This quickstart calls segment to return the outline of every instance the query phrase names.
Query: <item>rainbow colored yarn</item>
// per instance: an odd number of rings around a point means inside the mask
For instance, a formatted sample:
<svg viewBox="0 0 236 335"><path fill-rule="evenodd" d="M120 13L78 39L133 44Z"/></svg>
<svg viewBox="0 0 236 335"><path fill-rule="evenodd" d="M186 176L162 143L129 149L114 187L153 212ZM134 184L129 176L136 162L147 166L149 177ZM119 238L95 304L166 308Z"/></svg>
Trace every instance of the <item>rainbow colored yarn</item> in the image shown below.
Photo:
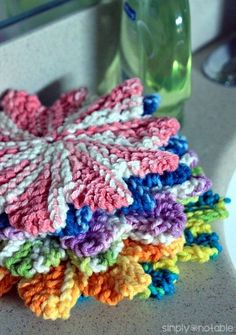
<svg viewBox="0 0 236 335"><path fill-rule="evenodd" d="M9 91L2 97L0 119L0 280L0 295L6 294L16 283L19 294L27 306L37 315L47 319L68 318L72 307L84 297L92 297L106 304L113 305L124 299L153 297L158 299L174 293L175 283L179 277L178 261L191 261L204 262L215 258L221 250L217 234L211 231L211 221L226 217L225 200L211 191L211 183L198 165L198 156L189 149L186 138L178 134L179 122L171 118L158 118L151 116L161 102L157 95L142 96L143 89L139 79L131 79L116 88L108 95L100 98L91 104L86 104L87 91L83 88L65 94L49 108L42 105L36 96L31 96L23 91Z"/></svg>

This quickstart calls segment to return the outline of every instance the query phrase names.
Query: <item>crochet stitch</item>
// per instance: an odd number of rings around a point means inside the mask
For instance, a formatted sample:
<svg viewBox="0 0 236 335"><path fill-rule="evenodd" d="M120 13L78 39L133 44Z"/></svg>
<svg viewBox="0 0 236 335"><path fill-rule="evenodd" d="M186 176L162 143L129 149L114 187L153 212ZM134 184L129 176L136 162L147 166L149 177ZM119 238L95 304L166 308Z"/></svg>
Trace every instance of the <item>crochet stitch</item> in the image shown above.
<svg viewBox="0 0 236 335"><path fill-rule="evenodd" d="M161 174L165 171L174 171L178 164L178 156L165 151L150 149L167 143L170 136L175 135L180 126L175 119L157 119L150 116L142 119L143 109L142 88L138 80L129 80L117 88L109 95L98 100L71 119L70 114L80 106L85 97L85 89L71 92L65 95L50 108L42 106L36 96L28 96L26 92L10 91L6 93L1 102L4 112L1 117L0 168L2 172L0 183L0 211L7 213L11 225L17 228L33 234L53 232L65 227L68 208L68 203L73 204L77 209L88 205L92 210L101 209L112 211L132 203L132 196L123 179L135 175L143 177L148 173L156 173ZM57 115L57 109L59 114L55 122L52 114Z"/></svg>
<svg viewBox="0 0 236 335"><path fill-rule="evenodd" d="M115 305L124 299L145 299L152 297L160 300L166 295L172 295L180 275L178 265L180 261L193 261L202 263L216 258L222 250L217 234L212 232L211 223L228 215L224 205L229 201L212 192L212 183L203 173L196 153L189 149L187 139L178 133L179 125L177 120L165 117L157 118L152 116L161 102L158 93L142 97L143 89L139 79L131 79L118 86L109 94L99 98L91 104L86 103L87 91L84 87L64 94L50 107L43 106L37 97L23 91L9 90L2 96L0 118L0 297L16 285L25 304L37 315L46 319L69 318L71 308L88 297L92 297L103 303Z"/></svg>

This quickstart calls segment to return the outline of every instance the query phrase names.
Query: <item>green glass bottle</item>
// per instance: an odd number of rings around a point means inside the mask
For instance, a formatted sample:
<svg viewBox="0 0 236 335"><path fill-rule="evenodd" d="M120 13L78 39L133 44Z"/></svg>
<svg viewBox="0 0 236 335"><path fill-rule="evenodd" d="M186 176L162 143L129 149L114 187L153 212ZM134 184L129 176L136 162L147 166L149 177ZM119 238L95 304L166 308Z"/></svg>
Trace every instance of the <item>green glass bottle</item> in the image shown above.
<svg viewBox="0 0 236 335"><path fill-rule="evenodd" d="M123 7L121 33L121 41L120 52L122 75L123 79L137 76L141 78L145 87L145 93L159 92L162 98L162 104L158 114L175 116L179 117L182 110L184 101L190 96L191 90L191 51L190 28L190 13L188 0L123 0Z"/></svg>

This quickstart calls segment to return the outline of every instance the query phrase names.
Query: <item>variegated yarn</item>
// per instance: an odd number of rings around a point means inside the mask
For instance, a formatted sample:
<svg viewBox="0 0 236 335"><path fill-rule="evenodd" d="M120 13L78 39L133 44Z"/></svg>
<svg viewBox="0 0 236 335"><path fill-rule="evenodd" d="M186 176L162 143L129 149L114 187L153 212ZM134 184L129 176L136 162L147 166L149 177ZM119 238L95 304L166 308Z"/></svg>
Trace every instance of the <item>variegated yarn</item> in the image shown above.
<svg viewBox="0 0 236 335"><path fill-rule="evenodd" d="M109 305L114 305L124 299L153 297L158 299L174 293L175 283L179 277L178 261L196 261L201 263L215 258L221 250L218 237L211 229L211 221L228 216L224 205L227 201L211 191L211 182L199 167L197 155L189 149L186 138L178 134L179 122L172 118L157 118L152 116L160 102L158 94L142 97L143 87L138 79L131 79L123 83L106 96L99 98L91 104L86 103L87 90L83 88L66 93L49 108L42 105L37 97L22 91L9 90L4 94L1 101L0 124L0 295L7 293L13 285L17 284L19 294L27 306L37 315L47 319L68 318L71 309L81 297L89 296Z"/></svg>

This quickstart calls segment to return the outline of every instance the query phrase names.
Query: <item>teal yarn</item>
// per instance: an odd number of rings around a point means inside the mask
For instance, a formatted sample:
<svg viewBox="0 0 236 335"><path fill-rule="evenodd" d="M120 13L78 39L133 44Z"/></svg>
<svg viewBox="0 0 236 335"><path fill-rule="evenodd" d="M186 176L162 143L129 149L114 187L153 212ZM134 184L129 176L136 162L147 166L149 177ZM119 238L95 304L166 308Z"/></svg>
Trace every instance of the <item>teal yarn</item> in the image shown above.
<svg viewBox="0 0 236 335"><path fill-rule="evenodd" d="M185 205L185 211L188 212L192 212L197 210L201 210L211 208L209 209L214 209L215 205L221 200L220 195L217 193L213 193L212 189L208 191L203 194L204 195L199 196L198 201L194 202L189 202L189 203ZM229 204L231 201L231 199L227 198L225 198L223 199L226 204Z"/></svg>
<svg viewBox="0 0 236 335"><path fill-rule="evenodd" d="M229 198L224 198L224 202L227 204L230 204L231 203L231 199Z"/></svg>
<svg viewBox="0 0 236 335"><path fill-rule="evenodd" d="M146 263L142 264L144 271L152 277L152 282L149 286L149 289L151 293L151 297L161 300L165 295L173 295L175 291L175 287L174 285L175 281L179 278L178 274L177 274L166 269L156 270L154 270L152 264L150 263Z"/></svg>
<svg viewBox="0 0 236 335"><path fill-rule="evenodd" d="M216 248L218 251L218 253L222 251L223 248L222 247L219 243L219 237L215 232L211 233L202 233L198 235L195 238L189 229L185 229L184 233L186 241L185 245L191 246L191 245L195 244L205 246L212 248Z"/></svg>
<svg viewBox="0 0 236 335"><path fill-rule="evenodd" d="M92 299L88 296L81 295L77 301L77 303L75 304L80 305L80 304L85 302Z"/></svg>
<svg viewBox="0 0 236 335"><path fill-rule="evenodd" d="M213 191L211 190L209 190L199 197L197 202L190 202L187 204L186 204L185 208L187 212L192 212L201 209L210 208L214 208L215 204L219 203L220 197L218 193L213 193Z"/></svg>
<svg viewBox="0 0 236 335"><path fill-rule="evenodd" d="M198 158L194 151L189 150L186 138L176 134L180 127L176 119L148 117L159 107L160 97L154 94L143 97L141 84L137 78L119 86L109 94L96 100L90 105L85 101L86 89L72 91L63 95L52 108L43 107L36 96L30 96L24 91L9 91L1 103L5 113L2 120L2 179L1 208L9 214L0 217L0 237L1 243L0 268L0 295L6 293L17 281L19 295L31 310L47 319L68 318L72 307L85 301L92 299L114 306L124 299L146 299L150 297L160 300L166 295L173 296L179 275L178 261L205 262L216 257L221 249L217 234L211 232L210 222L227 215L223 199L205 191L210 189L211 184L198 164ZM16 126L11 134L11 117Z"/></svg>

